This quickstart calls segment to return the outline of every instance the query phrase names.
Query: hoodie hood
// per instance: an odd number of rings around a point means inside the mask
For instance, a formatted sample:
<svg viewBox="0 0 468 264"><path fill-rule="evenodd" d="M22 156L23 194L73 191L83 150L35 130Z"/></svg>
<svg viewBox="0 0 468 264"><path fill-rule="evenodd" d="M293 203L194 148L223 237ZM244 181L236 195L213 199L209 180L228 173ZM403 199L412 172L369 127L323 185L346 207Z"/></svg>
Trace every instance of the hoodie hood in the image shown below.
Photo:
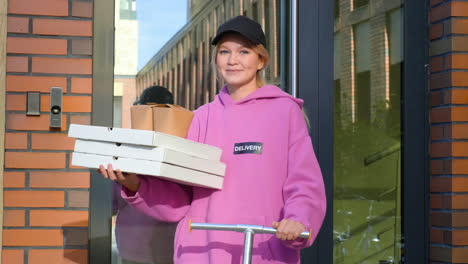
<svg viewBox="0 0 468 264"><path fill-rule="evenodd" d="M224 86L216 97L215 101L219 101L219 103L225 107L232 105L239 105L243 104L252 103L260 99L286 98L288 98L293 101L302 109L303 104L303 100L296 98L285 92L278 87L274 85L264 85L253 92L244 98L238 101L234 101L227 90L227 86Z"/></svg>

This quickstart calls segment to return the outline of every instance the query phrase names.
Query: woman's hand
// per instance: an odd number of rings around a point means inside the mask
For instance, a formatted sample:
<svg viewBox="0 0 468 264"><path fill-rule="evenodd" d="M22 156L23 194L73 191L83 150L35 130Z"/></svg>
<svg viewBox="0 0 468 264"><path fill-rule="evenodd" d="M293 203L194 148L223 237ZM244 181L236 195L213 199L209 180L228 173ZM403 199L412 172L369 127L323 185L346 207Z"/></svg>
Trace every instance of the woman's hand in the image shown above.
<svg viewBox="0 0 468 264"><path fill-rule="evenodd" d="M294 220L286 219L284 219L279 222L276 222L276 221L272 223L272 227L277 229L276 236L278 239L285 240L293 240L297 239L302 232L306 231L306 227L301 223Z"/></svg>
<svg viewBox="0 0 468 264"><path fill-rule="evenodd" d="M137 192L139 188L140 184L140 178L136 175L138 174L130 173L124 173L120 171L122 170L114 170L111 164L108 164L107 170L104 166L105 165L100 165L98 172L104 176L104 178L111 179L109 180L115 181L126 187L128 189L133 192Z"/></svg>

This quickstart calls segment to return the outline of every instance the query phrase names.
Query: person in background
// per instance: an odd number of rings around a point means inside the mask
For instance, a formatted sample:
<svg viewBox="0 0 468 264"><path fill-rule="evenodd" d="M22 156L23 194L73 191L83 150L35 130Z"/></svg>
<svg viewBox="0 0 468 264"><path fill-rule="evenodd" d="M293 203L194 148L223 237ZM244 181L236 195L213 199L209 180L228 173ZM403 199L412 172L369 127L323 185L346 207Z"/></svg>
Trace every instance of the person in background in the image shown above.
<svg viewBox="0 0 468 264"><path fill-rule="evenodd" d="M189 221L228 224L251 224L277 228L276 236L261 234L256 235L253 244L252 263L278 263L296 264L300 262L300 249L311 245L319 232L325 215L326 207L325 190L321 171L314 152L306 121L302 110L303 100L292 97L276 86L265 84L261 74L269 60L264 32L258 23L244 16L237 16L221 25L212 41L215 47L212 58L213 66L225 84L213 101L196 110L187 138L191 140L215 146L224 149L221 159L227 166L222 190L182 185L155 177L125 173L113 169L111 165L100 165L100 173L106 178L120 182L123 186L121 194L126 201L155 219L178 222L175 242L174 263L179 264L241 264L244 238L242 233L219 231L198 230L189 233ZM300 233L310 230L312 236L308 239L298 238Z"/></svg>
<svg viewBox="0 0 468 264"><path fill-rule="evenodd" d="M120 194L122 186L116 181L113 186L113 209L116 214L116 223L115 230L116 242L122 264L169 264L173 263L172 259L173 251L173 243L176 224L168 222L159 221L141 212L130 205L122 199ZM133 105L160 104L174 104L174 99L172 93L166 88L159 86L151 86L144 90L137 101Z"/></svg>

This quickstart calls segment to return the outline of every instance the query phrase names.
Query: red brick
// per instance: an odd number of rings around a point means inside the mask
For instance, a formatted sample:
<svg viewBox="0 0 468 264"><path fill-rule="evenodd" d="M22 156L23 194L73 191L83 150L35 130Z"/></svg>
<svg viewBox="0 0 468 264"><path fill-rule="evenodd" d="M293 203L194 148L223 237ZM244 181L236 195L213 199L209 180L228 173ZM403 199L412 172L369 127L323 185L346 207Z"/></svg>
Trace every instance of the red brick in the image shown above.
<svg viewBox="0 0 468 264"><path fill-rule="evenodd" d="M468 149L463 149L467 147L468 147L468 142L461 142L455 141L457 142L452 142L450 143L451 147L451 156L458 157L468 156Z"/></svg>
<svg viewBox="0 0 468 264"><path fill-rule="evenodd" d="M453 125L443 126L435 126L431 127L431 134L433 139L468 139L468 124L451 124Z"/></svg>
<svg viewBox="0 0 468 264"><path fill-rule="evenodd" d="M92 55L92 39L90 38L86 39L82 39L72 40L71 47L72 45L71 52L74 55Z"/></svg>
<svg viewBox="0 0 468 264"><path fill-rule="evenodd" d="M25 186L25 174L26 173L22 172L4 171L4 173L3 184L5 188L24 188Z"/></svg>
<svg viewBox="0 0 468 264"><path fill-rule="evenodd" d="M432 177L430 183L430 191L433 192L447 192L452 189L452 178L448 177Z"/></svg>
<svg viewBox="0 0 468 264"><path fill-rule="evenodd" d="M31 148L35 150L73 150L74 148L75 138L70 138L65 134L53 133L49 134L37 133L33 133L32 136L32 143Z"/></svg>
<svg viewBox="0 0 468 264"><path fill-rule="evenodd" d="M444 57L442 56L439 56L431 58L430 62L430 66L431 72L438 72L444 70Z"/></svg>
<svg viewBox="0 0 468 264"><path fill-rule="evenodd" d="M431 25L430 28L429 33L431 41L433 39L435 39L441 37L442 37L444 32L443 31L444 28L442 23L438 23L438 24Z"/></svg>
<svg viewBox="0 0 468 264"><path fill-rule="evenodd" d="M449 103L456 104L468 104L468 90L464 89L451 89L450 92L450 99L451 99Z"/></svg>
<svg viewBox="0 0 468 264"><path fill-rule="evenodd" d="M30 172L30 187L35 188L90 188L90 171L82 172L56 172L54 171L44 172Z"/></svg>
<svg viewBox="0 0 468 264"><path fill-rule="evenodd" d="M25 133L5 133L5 148L8 149L27 149L28 139L27 134Z"/></svg>
<svg viewBox="0 0 468 264"><path fill-rule="evenodd" d="M90 125L91 123L91 119L90 115L70 115L70 124L75 124Z"/></svg>
<svg viewBox="0 0 468 264"><path fill-rule="evenodd" d="M37 0L33 1L27 0L9 0L8 3L8 13L11 14L39 15L54 16L68 16L68 0Z"/></svg>
<svg viewBox="0 0 468 264"><path fill-rule="evenodd" d="M7 56L7 65L6 63L7 72L28 72L28 59L27 57L19 56Z"/></svg>
<svg viewBox="0 0 468 264"><path fill-rule="evenodd" d="M32 72L41 73L69 74L92 74L92 59L76 58L51 58L33 57L32 60Z"/></svg>
<svg viewBox="0 0 468 264"><path fill-rule="evenodd" d="M446 157L451 156L451 154L452 150L450 142L445 142L441 143L432 143L431 146L430 151L431 157Z"/></svg>
<svg viewBox="0 0 468 264"><path fill-rule="evenodd" d="M63 39L47 39L43 38L11 37L7 37L7 53L35 54L67 55L67 40Z"/></svg>
<svg viewBox="0 0 468 264"><path fill-rule="evenodd" d="M468 192L468 178L466 177L453 177L452 184L452 188L453 192Z"/></svg>
<svg viewBox="0 0 468 264"><path fill-rule="evenodd" d="M431 197L430 202L431 204L431 208L436 209L449 209L453 210L464 209L468 209L468 195L466 194L454 194L446 195L432 194Z"/></svg>
<svg viewBox="0 0 468 264"><path fill-rule="evenodd" d="M454 34L468 34L468 20L464 19L455 19L455 18L451 20L451 33Z"/></svg>
<svg viewBox="0 0 468 264"><path fill-rule="evenodd" d="M25 229L3 229L3 246L63 246L63 230L41 230ZM52 262L45 262L48 263L54 263Z"/></svg>
<svg viewBox="0 0 468 264"><path fill-rule="evenodd" d="M430 126L430 131L431 139L434 140L443 139L447 136L444 133L445 129L443 128L446 126L432 126L431 128Z"/></svg>
<svg viewBox="0 0 468 264"><path fill-rule="evenodd" d="M2 263L6 264L10 263L14 264L15 263L19 264L24 263L24 250L16 249L2 249Z"/></svg>
<svg viewBox="0 0 468 264"><path fill-rule="evenodd" d="M460 174L460 175L464 174L468 174L468 161L467 159L463 159L459 160L460 159L456 159L451 161L451 168L450 172L453 174Z"/></svg>
<svg viewBox="0 0 468 264"><path fill-rule="evenodd" d="M443 97L444 93L443 91L441 92L437 91L435 92L431 92L430 95L430 100L431 106L436 106L441 105L446 103L444 103L444 99Z"/></svg>
<svg viewBox="0 0 468 264"><path fill-rule="evenodd" d="M451 195L450 198L450 209L468 209L468 195L466 194L458 194L456 195Z"/></svg>
<svg viewBox="0 0 468 264"><path fill-rule="evenodd" d="M93 14L93 6L92 2L89 2L77 1L76 0L72 2L72 16L77 17L81 17L92 18Z"/></svg>
<svg viewBox="0 0 468 264"><path fill-rule="evenodd" d="M468 2L451 1L446 3L445 3L436 7L432 8L430 14L431 22L433 22L451 17L463 17L467 16L468 12Z"/></svg>
<svg viewBox="0 0 468 264"><path fill-rule="evenodd" d="M88 264L88 254L87 250L83 249L30 249L28 256L28 264L38 264L51 263L70 264L74 264L78 263L83 264Z"/></svg>
<svg viewBox="0 0 468 264"><path fill-rule="evenodd" d="M445 172L448 170L446 165L447 161L439 160L431 160L430 165L431 170L431 174L435 175L440 174L444 174L449 172Z"/></svg>
<svg viewBox="0 0 468 264"><path fill-rule="evenodd" d="M25 226L25 214L26 216L25 210L4 210L3 212L3 216L4 226L11 227L18 227Z"/></svg>
<svg viewBox="0 0 468 264"><path fill-rule="evenodd" d="M30 225L36 227L46 227L88 227L88 211L56 210L30 210Z"/></svg>
<svg viewBox="0 0 468 264"><path fill-rule="evenodd" d="M451 214L447 212L431 212L430 215L430 222L432 226L445 227L450 227L451 225Z"/></svg>
<svg viewBox="0 0 468 264"><path fill-rule="evenodd" d="M92 78L72 78L71 81L71 92L74 93L80 93L91 94L92 92Z"/></svg>
<svg viewBox="0 0 468 264"><path fill-rule="evenodd" d="M430 231L430 241L433 243L444 243L444 231L439 229L434 229L433 227Z"/></svg>
<svg viewBox="0 0 468 264"><path fill-rule="evenodd" d="M433 74L430 75L429 85L431 90L432 89L438 89L448 87L450 87L451 81L451 77L450 73L446 72L443 73Z"/></svg>
<svg viewBox="0 0 468 264"><path fill-rule="evenodd" d="M464 177L433 177L432 179L431 177L430 188L431 192L468 192L468 178Z"/></svg>
<svg viewBox="0 0 468 264"><path fill-rule="evenodd" d="M430 208L433 209L442 209L446 208L445 204L445 195L433 194L431 195L430 196Z"/></svg>
<svg viewBox="0 0 468 264"><path fill-rule="evenodd" d="M453 122L462 121L468 121L468 107L452 107L451 110L451 118Z"/></svg>
<svg viewBox="0 0 468 264"><path fill-rule="evenodd" d="M63 112L90 113L91 111L92 96L63 96L62 109ZM41 111L49 111L50 103L50 96L48 95L42 95L41 98Z"/></svg>
<svg viewBox="0 0 468 264"><path fill-rule="evenodd" d="M461 69L468 69L468 54L452 54L448 56L446 61L447 63L446 68Z"/></svg>
<svg viewBox="0 0 468 264"><path fill-rule="evenodd" d="M468 2L451 1L450 3L451 5L451 12L452 16L459 17L466 17L468 13Z"/></svg>
<svg viewBox="0 0 468 264"><path fill-rule="evenodd" d="M89 191L85 190L87 191L67 191L67 197L68 205L69 207L88 208L89 206Z"/></svg>
<svg viewBox="0 0 468 264"><path fill-rule="evenodd" d="M468 86L468 72L452 72L451 75L451 81L452 86Z"/></svg>
<svg viewBox="0 0 468 264"><path fill-rule="evenodd" d="M26 111L26 95L22 94L8 94L6 97L6 110L11 111Z"/></svg>
<svg viewBox="0 0 468 264"><path fill-rule="evenodd" d="M40 92L50 92L50 87L61 87L65 90L67 83L66 77L52 77L26 76L22 76L6 75L6 91L17 92L37 91Z"/></svg>
<svg viewBox="0 0 468 264"><path fill-rule="evenodd" d="M450 241L452 245L463 246L464 246L468 245L468 230L454 230L453 229L451 237L453 239Z"/></svg>
<svg viewBox="0 0 468 264"><path fill-rule="evenodd" d="M431 260L447 262L451 262L452 250L451 248L444 247L444 248L432 246L430 249L430 258Z"/></svg>
<svg viewBox="0 0 468 264"><path fill-rule="evenodd" d="M64 207L64 191L4 191L4 206L7 207Z"/></svg>
<svg viewBox="0 0 468 264"><path fill-rule="evenodd" d="M8 17L7 22L7 32L10 33L29 33L29 18L25 17Z"/></svg>
<svg viewBox="0 0 468 264"><path fill-rule="evenodd" d="M461 263L465 262L466 263L467 258L468 260L468 248L466 247L459 247L457 248L452 248L452 262L455 263Z"/></svg>
<svg viewBox="0 0 468 264"><path fill-rule="evenodd" d="M55 169L65 168L65 163L66 157L65 153L34 152L5 152L5 168L15 168L46 169L50 169L57 168Z"/></svg>
<svg viewBox="0 0 468 264"><path fill-rule="evenodd" d="M83 36L92 37L92 22L90 21L71 20L57 19L33 19L33 33L43 35L54 35L77 36Z"/></svg>
<svg viewBox="0 0 468 264"><path fill-rule="evenodd" d="M450 17L451 8L450 4L448 4L446 3L431 9L430 14L430 20L432 23L436 21L444 19Z"/></svg>
<svg viewBox="0 0 468 264"><path fill-rule="evenodd" d="M7 120L6 125L7 129L17 130L36 131L50 131L50 118L49 114L42 114L39 116L26 116L25 114L21 114L9 113L7 116ZM62 115L62 126L61 130L65 130L67 127L67 120L66 115Z"/></svg>
<svg viewBox="0 0 468 264"><path fill-rule="evenodd" d="M430 119L432 123L449 122L464 121L468 121L468 107L461 106L459 107L452 107L440 108L432 109L430 115Z"/></svg>

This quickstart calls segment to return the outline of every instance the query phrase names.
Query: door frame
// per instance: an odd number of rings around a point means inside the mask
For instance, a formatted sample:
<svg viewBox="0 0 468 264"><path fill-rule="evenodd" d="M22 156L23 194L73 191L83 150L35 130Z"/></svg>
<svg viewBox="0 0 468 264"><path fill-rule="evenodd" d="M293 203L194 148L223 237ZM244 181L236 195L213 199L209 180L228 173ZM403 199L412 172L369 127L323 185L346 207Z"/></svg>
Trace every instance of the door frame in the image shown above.
<svg viewBox="0 0 468 264"><path fill-rule="evenodd" d="M113 127L113 95L114 61L114 0L95 0L93 14L93 89L91 123L93 125ZM90 264L111 263L112 229L111 219L112 215L112 182L103 178L96 170L91 170L90 189L89 219L88 238L88 258Z"/></svg>
<svg viewBox="0 0 468 264"><path fill-rule="evenodd" d="M404 240L404 263L426 263L428 259L429 233L429 191L428 146L429 138L427 81L428 47L427 0L404 1L403 13L404 59L402 77L401 114L402 136L402 233ZM333 263L333 101L333 33L334 19L333 10L334 1L316 0L298 0L298 64L297 68L298 96L305 101L305 107L311 122L311 135L316 153L321 167L326 187L327 199L327 213L322 228L316 241L312 247L302 250L302 263Z"/></svg>

